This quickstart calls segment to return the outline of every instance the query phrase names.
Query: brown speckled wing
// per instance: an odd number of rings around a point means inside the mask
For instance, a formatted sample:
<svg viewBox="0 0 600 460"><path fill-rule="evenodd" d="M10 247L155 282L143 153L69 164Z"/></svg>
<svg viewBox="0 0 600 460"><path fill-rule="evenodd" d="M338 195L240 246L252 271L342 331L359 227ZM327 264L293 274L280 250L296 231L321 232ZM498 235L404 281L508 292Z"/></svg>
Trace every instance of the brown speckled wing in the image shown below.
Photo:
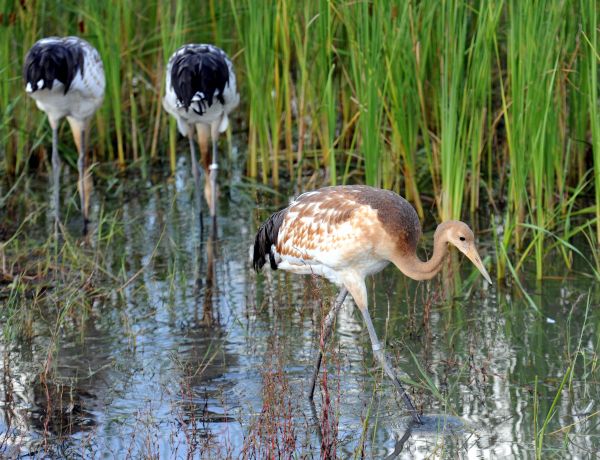
<svg viewBox="0 0 600 460"><path fill-rule="evenodd" d="M280 229L276 246L277 252L281 255L304 261L324 263L331 267L342 267L348 264L359 264L364 260L386 255L389 251L389 242L398 249L406 251L415 248L420 236L420 227L417 215L411 205L395 193L366 186L338 186L328 187L304 194L291 204Z"/></svg>
<svg viewBox="0 0 600 460"><path fill-rule="evenodd" d="M347 253L346 248L350 249L362 233L360 228L353 228L352 224L361 206L351 195L338 188L326 188L311 192L305 193L290 205L279 233L276 249L280 255L287 256L308 261L321 260L327 254L330 259L333 253L340 255Z"/></svg>

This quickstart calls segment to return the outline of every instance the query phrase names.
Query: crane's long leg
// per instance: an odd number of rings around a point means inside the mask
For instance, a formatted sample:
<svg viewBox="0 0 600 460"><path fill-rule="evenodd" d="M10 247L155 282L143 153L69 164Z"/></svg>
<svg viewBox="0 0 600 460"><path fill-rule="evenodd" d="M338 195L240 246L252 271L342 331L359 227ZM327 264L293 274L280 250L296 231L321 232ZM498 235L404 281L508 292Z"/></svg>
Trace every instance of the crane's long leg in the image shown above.
<svg viewBox="0 0 600 460"><path fill-rule="evenodd" d="M58 234L59 223L60 219L60 159L58 153L58 123L52 123L52 150L53 188L53 201L55 216L55 234Z"/></svg>
<svg viewBox="0 0 600 460"><path fill-rule="evenodd" d="M219 126L220 122L213 122L211 125L211 132L212 154L212 162L209 167L210 175L210 185L211 189L210 206L210 215L214 220L216 216L216 207L217 195L216 197L218 166L218 158L217 145L219 133Z"/></svg>
<svg viewBox="0 0 600 460"><path fill-rule="evenodd" d="M190 125L188 138L189 138L191 161L193 177L194 178L195 194L196 207L199 220L200 228L200 236L202 239L203 227L203 222L201 198L201 188L200 183L199 168L196 154L195 149L193 135L194 129L192 125Z"/></svg>
<svg viewBox="0 0 600 460"><path fill-rule="evenodd" d="M325 347L331 334L333 323L349 291L343 286L335 300L334 304L324 320L323 329L321 340L322 344L322 348L320 347L310 383L309 392L309 400L313 400L316 382L319 372L323 354L324 347Z"/></svg>
<svg viewBox="0 0 600 460"><path fill-rule="evenodd" d="M367 308L360 308L360 309L367 327L370 337L374 354L382 366L385 372L392 381L400 394L404 402L407 409L411 414L412 418L415 423L421 424L421 420L419 415L412 402L412 401L394 372L382 347L378 339Z"/></svg>
<svg viewBox="0 0 600 460"><path fill-rule="evenodd" d="M81 206L81 210L83 217L83 236L87 235L89 219L88 215L90 196L92 189L92 180L86 168L86 163L87 133L89 125L89 119L82 120L67 116L67 120L71 128L73 136L78 152L78 179L77 186L80 196Z"/></svg>
<svg viewBox="0 0 600 460"><path fill-rule="evenodd" d="M88 200L86 186L85 152L86 145L85 132L85 128L82 127L80 131L79 156L78 161L79 183L79 189L83 219L83 236L87 235L89 219L88 218Z"/></svg>

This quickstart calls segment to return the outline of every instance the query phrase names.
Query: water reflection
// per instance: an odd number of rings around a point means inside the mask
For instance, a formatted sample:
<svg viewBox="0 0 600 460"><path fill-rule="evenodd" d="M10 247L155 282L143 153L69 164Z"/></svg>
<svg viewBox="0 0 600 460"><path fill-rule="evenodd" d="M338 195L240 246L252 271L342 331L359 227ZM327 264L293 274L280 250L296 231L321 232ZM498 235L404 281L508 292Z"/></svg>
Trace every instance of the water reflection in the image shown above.
<svg viewBox="0 0 600 460"><path fill-rule="evenodd" d="M202 313L202 317L200 321L204 326L211 326L215 320L213 308L213 296L218 295L216 281L216 252L218 249L218 226L216 218L212 219L212 223L208 237L204 244L198 246L197 254L199 259L203 261L202 253L204 248L206 255L206 265L204 283L204 289L202 299L203 308ZM200 287L202 283L201 277L202 270L199 270L198 277L197 286Z"/></svg>
<svg viewBox="0 0 600 460"><path fill-rule="evenodd" d="M43 448L48 453L57 453L59 449L77 446L94 431L98 423L96 414L101 410L104 402L112 398L114 388L109 384L117 377L113 372L110 340L94 327L92 319L83 325L86 336L85 342L81 343L76 336L65 336L59 344L45 341L46 351L38 344L3 350L3 378L0 384L1 388L5 438L2 447L6 447L11 454L25 455L34 453Z"/></svg>
<svg viewBox="0 0 600 460"><path fill-rule="evenodd" d="M195 247L198 266L194 292L195 304L193 318L186 324L177 355L174 359L178 373L179 391L174 402L174 406L181 434L185 439L188 455L215 455L220 452L219 441L220 432L241 429L235 415L224 401L233 387L227 377L228 369L237 365L237 357L229 353L227 345L227 325L221 323L220 298L223 284L219 284L219 239L218 224L215 218L210 225L207 239Z"/></svg>

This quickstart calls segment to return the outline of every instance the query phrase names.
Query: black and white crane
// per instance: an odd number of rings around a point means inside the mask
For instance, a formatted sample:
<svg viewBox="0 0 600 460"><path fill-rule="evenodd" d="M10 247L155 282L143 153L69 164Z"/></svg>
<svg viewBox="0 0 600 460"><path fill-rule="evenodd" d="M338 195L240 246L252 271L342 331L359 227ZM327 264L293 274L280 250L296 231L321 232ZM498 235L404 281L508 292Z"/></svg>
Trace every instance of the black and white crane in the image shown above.
<svg viewBox="0 0 600 460"><path fill-rule="evenodd" d="M26 93L34 99L38 108L46 113L52 130L53 198L57 224L60 218L59 206L60 174L60 161L58 153L58 127L62 118L66 117L71 129L78 152L78 183L83 219L83 233L87 235L87 228L89 220L89 200L92 187L92 180L86 167L86 151L91 118L102 104L105 90L105 76L102 62L98 51L86 41L77 36L44 38L36 42L26 55L23 70Z"/></svg>
<svg viewBox="0 0 600 460"><path fill-rule="evenodd" d="M180 133L189 139L193 175L195 183L197 208L201 220L200 184L199 169L194 146L194 134L196 134L201 152L201 163L205 173L205 197L209 205L211 218L216 216L216 186L218 165L217 144L219 134L225 131L229 124L229 113L239 104L239 96L236 86L236 78L231 60L224 51L215 46L207 44L187 44L178 49L169 59L166 74L166 90L162 105L168 113L175 117ZM212 158L209 158L208 139L212 140Z"/></svg>

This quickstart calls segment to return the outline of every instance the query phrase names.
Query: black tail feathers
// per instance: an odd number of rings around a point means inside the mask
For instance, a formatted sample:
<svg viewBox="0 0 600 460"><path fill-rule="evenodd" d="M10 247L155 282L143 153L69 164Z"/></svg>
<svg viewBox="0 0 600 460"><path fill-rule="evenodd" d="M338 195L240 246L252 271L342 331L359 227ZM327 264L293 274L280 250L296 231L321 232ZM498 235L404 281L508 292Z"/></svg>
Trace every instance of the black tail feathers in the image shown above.
<svg viewBox="0 0 600 460"><path fill-rule="evenodd" d="M287 208L286 208L275 213L268 218L259 229L256 236L254 246L253 265L255 270L259 271L264 266L268 255L271 268L276 271L277 265L271 247L277 243L278 234L286 213L287 213Z"/></svg>
<svg viewBox="0 0 600 460"><path fill-rule="evenodd" d="M78 71L83 73L84 65L84 53L82 48L76 42L65 40L53 40L38 42L29 50L26 57L23 69L23 75L25 82L30 84L32 92L43 89L52 89L54 80L60 81L64 86L64 94L67 93Z"/></svg>
<svg viewBox="0 0 600 460"><path fill-rule="evenodd" d="M189 108L197 94L202 94L202 103L195 104L198 108L193 110L202 115L206 107L210 107L215 97L221 104L225 103L223 93L226 85L229 81L229 69L223 53L206 45L204 46L191 46L187 48L175 58L171 70L171 83L177 98L185 108Z"/></svg>

